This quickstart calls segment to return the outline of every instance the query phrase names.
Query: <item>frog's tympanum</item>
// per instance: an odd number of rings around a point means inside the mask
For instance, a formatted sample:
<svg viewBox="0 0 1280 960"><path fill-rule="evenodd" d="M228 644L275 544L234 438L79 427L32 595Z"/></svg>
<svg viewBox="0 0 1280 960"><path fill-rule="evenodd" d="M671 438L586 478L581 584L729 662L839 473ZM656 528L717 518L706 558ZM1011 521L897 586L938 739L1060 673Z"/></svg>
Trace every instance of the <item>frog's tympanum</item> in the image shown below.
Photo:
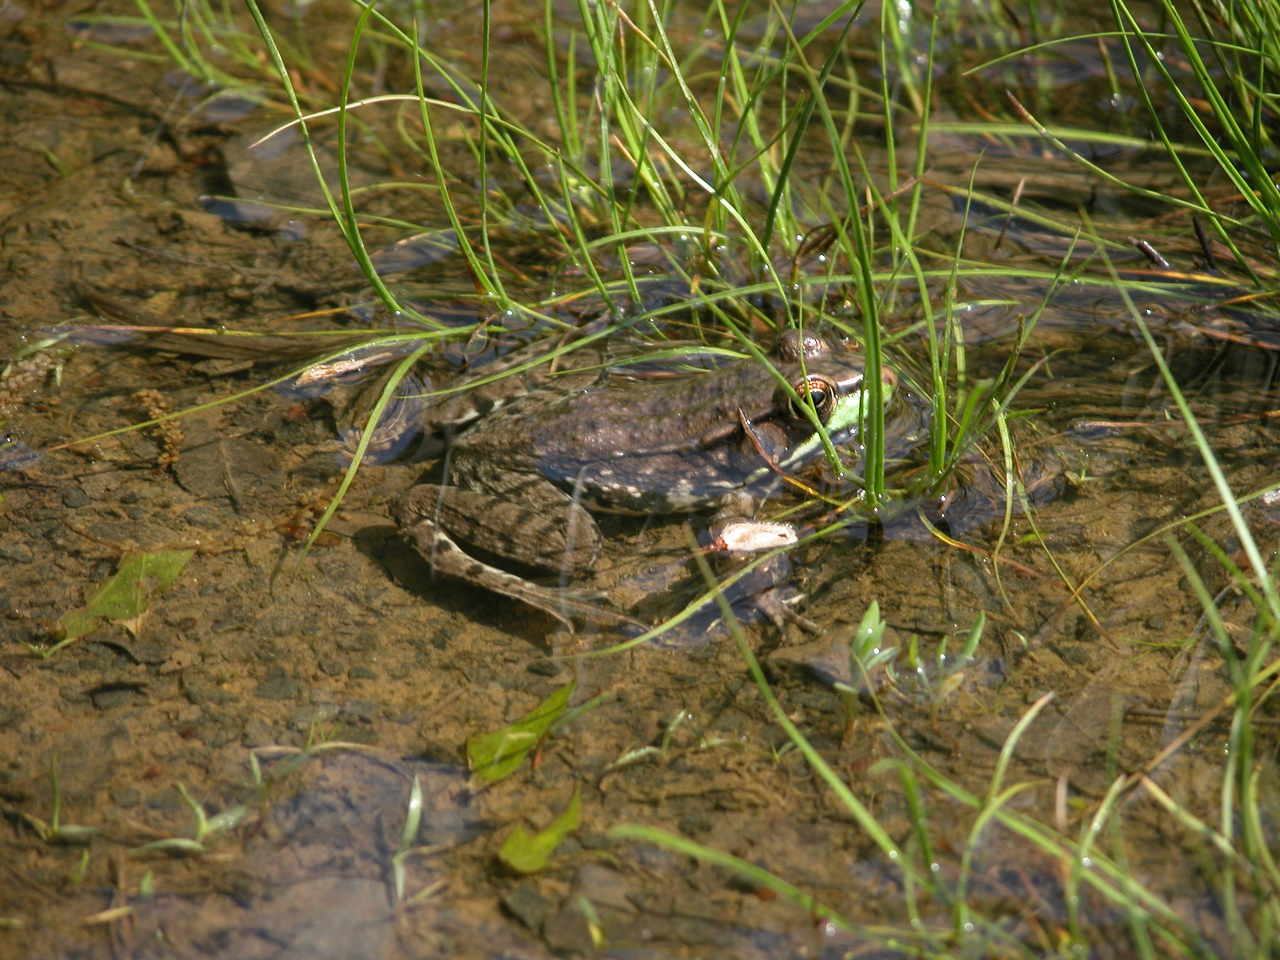
<svg viewBox="0 0 1280 960"><path fill-rule="evenodd" d="M456 439L450 450L448 484L420 484L410 489L395 506L395 518L418 552L440 571L545 610L571 626L573 619L599 622L624 621L588 592L572 588L544 586L467 553L476 549L499 561L560 575L562 582L589 582L600 554L602 536L591 512L659 515L719 510L722 516L750 517L756 504L779 488L783 477L823 457L823 447L812 420L817 417L835 445L855 443L866 406L861 355L814 334L784 333L769 367L756 360L735 361L708 373L644 379L607 374L588 386L566 391L552 383L498 408ZM891 394L896 377L886 370L884 396Z"/></svg>

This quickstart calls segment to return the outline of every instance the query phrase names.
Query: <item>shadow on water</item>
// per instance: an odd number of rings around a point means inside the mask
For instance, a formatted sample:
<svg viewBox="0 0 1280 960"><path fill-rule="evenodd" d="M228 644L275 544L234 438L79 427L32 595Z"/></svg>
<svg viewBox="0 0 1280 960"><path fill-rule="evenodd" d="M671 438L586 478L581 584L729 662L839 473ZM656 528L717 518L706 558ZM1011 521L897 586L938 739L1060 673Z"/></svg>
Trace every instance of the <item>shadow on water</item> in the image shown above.
<svg viewBox="0 0 1280 960"><path fill-rule="evenodd" d="M323 390L302 389L290 363L342 349L369 329L404 330L372 303L346 248L322 219L271 204L315 204L316 191L296 143L248 148L270 121L240 101L207 106L152 67L75 45L82 32L34 21L8 25L0 59L7 83L1 356L15 356L0 389L0 576L0 957L905 956L907 941L857 935L812 918L737 875L658 847L618 844L606 831L622 821L654 823L782 875L866 926L905 923L903 879L832 803L772 721L731 642L639 646L611 657L566 659L597 639L563 636L549 617L475 589L413 571L389 518L391 504L423 474L394 430L375 443L392 463L359 472L326 533L303 559L296 550L333 494L352 451L337 368ZM791 553L795 584L818 634L761 624L751 633L788 713L900 843L911 845L916 822L892 765L902 744L977 793L986 789L1013 724L1047 691L1056 694L1017 744L1018 805L1079 832L1118 775L1137 770L1192 810L1215 810L1231 682L1163 532L1189 515L1230 556L1240 547L1148 351L1115 291L1080 281L1056 293L1023 357L1042 365L1019 396L1009 461L1031 494L1005 513L1004 452L994 443L962 464L956 485L869 534L864 523ZM1275 324L1211 284L1187 283L1119 249L1117 267L1151 275L1137 301L1238 496L1275 484ZM973 956L1051 952L1071 926L1102 956L1127 954L1132 918L1091 890L1076 899L1064 863L994 822L970 839L971 813L944 795L933 800L936 872L986 918ZM1130 872L1194 930L1193 953L1228 950L1233 924L1185 858L1210 856L1147 793L1126 805ZM467 736L512 722L569 680L602 701L555 732L518 780L472 794L461 771ZM871 601L879 602L893 646L953 644L985 615L981 650L962 670L916 677L850 701L849 639ZM456 237L440 219L422 236L385 228L375 258L416 300L463 324L477 314ZM189 570L144 612L112 621L50 656L32 656L132 553L192 548ZM1045 282L994 273L960 282L973 376L998 372L1020 323L1045 296ZM999 266L1053 269L1072 239L1035 223L973 208L965 248ZM524 876L503 866L496 853L514 824L547 825L576 784L584 788L584 825L559 847L552 869ZM499 348L451 344L438 367L400 391L392 421L416 422L425 390L505 357L545 329L535 324ZM679 523L618 522L612 562L640 584L685 544ZM247 816L197 853L137 857L142 845L191 833L178 782L211 813L243 802ZM1206 545L1183 538L1234 639L1246 645L1255 614ZM502 252L538 298L567 279L513 228ZM426 811L401 895L393 866L414 776L423 783ZM645 296L667 304L689 291L664 273L666 250L635 250ZM357 188L404 178L405 158L369 148L353 158ZM1028 155L993 149L980 166L980 189L1011 191ZM1029 187L1069 208L1097 187L1065 166ZM1279 546L1280 510L1262 494L1244 503L1266 557ZM954 237L966 210L940 188L924 219ZM329 741L377 746L298 759L267 748ZM929 170L947 188L966 183L974 144L957 136L958 168ZM888 324L907 358L921 343L906 303ZM155 429L109 434L122 425L231 397ZM917 905L919 928L946 931L955 914L942 903ZM552 320L590 323L596 300L549 307ZM95 827L73 845L46 843L50 823ZM146 325L146 350L101 349L131 326ZM347 361L384 371L405 354L402 345ZM1085 118L1101 81L1093 65L1075 88ZM1158 178L1149 156L1119 150L1109 161ZM387 218L418 188L370 201ZM1149 768L1150 760L1191 730L1192 746ZM440 42L469 43L466 25L445 23ZM52 330L66 339L58 349L23 352ZM262 756L265 787L251 785L246 758ZM1105 197L1118 223L1146 213ZM291 390L240 394L286 374ZM221 329L267 331L247 348ZM326 327L319 350L297 335Z"/></svg>

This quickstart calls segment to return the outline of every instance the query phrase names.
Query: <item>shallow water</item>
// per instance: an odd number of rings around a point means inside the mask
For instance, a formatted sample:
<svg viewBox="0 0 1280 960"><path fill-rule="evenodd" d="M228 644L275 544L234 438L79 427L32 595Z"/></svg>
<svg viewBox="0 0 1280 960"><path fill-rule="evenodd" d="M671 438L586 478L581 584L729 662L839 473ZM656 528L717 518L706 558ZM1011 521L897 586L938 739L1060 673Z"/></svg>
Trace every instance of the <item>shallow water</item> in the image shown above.
<svg viewBox="0 0 1280 960"><path fill-rule="evenodd" d="M66 444L153 416L151 389L173 410L231 397L289 370L235 351L194 361L161 342L141 353L87 346L21 361L0 385L0 424L39 459L10 453L0 477L0 806L0 956L743 956L895 955L907 941L844 933L720 868L605 835L617 823L655 824L773 871L863 925L907 924L902 877L813 775L767 711L732 640L643 646L600 658L556 658L609 639L564 636L549 618L430 574L396 534L387 506L423 473L421 462L362 469L325 534L304 558L297 549L341 476L333 425L308 398L269 390L183 416L175 433L127 432ZM791 557L816 636L763 623L747 628L787 713L896 841L923 857L903 782L891 764L911 751L976 794L987 789L1013 725L1046 692L1054 696L1018 742L1004 783L1031 783L1009 805L1076 837L1118 775L1138 771L1208 822L1215 822L1229 712L1208 719L1168 760L1146 767L1231 692L1221 659L1164 531L1188 516L1230 555L1239 549L1209 476L1119 296L1084 280L1054 294L1023 357L1043 364L1019 397L1018 465L1027 480L1044 461L1058 465L1027 516L962 486L947 529L970 550L941 543L910 510L871 533L858 525ZM129 39L28 14L7 24L0 357L14 354L41 330L79 323L163 323L289 332L384 322L338 234L324 218L208 201L234 189L243 201L316 202L297 141L246 146L281 117L268 107L214 111L164 69L86 46ZM1220 290L1159 279L1138 301L1238 497L1275 483L1276 409L1272 335L1258 314L1215 308ZM971 840L972 814L939 790L927 796L935 872L982 912L972 956L1055 950L1074 910L1094 955L1129 954L1130 919L1093 893L1068 906L1061 861L991 824ZM360 143L354 184L410 183L373 194L368 209L433 227L439 244L407 244L399 226L369 228L381 262L407 295L473 314L460 256L404 154ZM1185 857L1209 855L1147 792L1126 799L1118 839L1135 881L1167 902L1208 953L1227 948L1230 923L1214 901L1212 870L1189 874ZM965 225L965 254L1002 269L1055 268L1071 237L954 200L982 143L956 133L931 166L925 223L949 243ZM1087 196L1096 218L1159 241L1163 253L1190 270L1197 247L1190 230L1018 142L988 149L977 186L1006 196L1026 176L1028 197L1071 211ZM844 649L870 601L879 601L893 645L957 643L983 612L987 625L974 664L950 677L903 673L898 687L846 710L830 683L851 680ZM181 578L137 622L110 624L45 658L31 652L133 552L194 549ZM480 793L465 789L465 739L516 719L571 679L579 701L602 700L557 731L520 775ZM995 271L958 290L973 370L994 373L1047 285ZM545 826L578 786L583 790L583 826L560 847L551 870L523 878L495 858L514 822ZM1041 103L1092 122L1102 98L1092 49L1072 50ZM1208 549L1174 529L1243 650L1255 615ZM192 856L131 854L147 842L194 835L179 783L212 815L244 803L245 815ZM568 282L512 228L493 235L536 297ZM618 560L666 554L684 536L680 524L619 525ZM395 856L417 774L428 810L398 896ZM506 22L503 85L540 66L526 25ZM1152 152L1115 149L1111 167L1167 186L1173 179ZM98 830L88 847L44 844L37 833L58 805L60 822ZM1262 496L1244 505L1265 558L1276 549L1277 513ZM946 108L960 118L999 87L954 78ZM473 23L440 21L433 42L465 64ZM945 931L954 917L945 903L920 903L921 926ZM293 763L291 750L326 743L350 744ZM913 304L899 303L889 331L909 330ZM894 346L906 358L918 352L918 330ZM1150 267L1118 247L1122 270ZM653 297L680 296L664 278Z"/></svg>

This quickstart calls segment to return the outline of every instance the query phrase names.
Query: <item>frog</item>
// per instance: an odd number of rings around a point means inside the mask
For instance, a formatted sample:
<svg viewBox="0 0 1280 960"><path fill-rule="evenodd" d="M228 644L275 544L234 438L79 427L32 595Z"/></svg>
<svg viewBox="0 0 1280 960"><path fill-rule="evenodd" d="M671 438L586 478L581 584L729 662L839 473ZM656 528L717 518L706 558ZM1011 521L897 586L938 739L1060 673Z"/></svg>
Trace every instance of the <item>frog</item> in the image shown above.
<svg viewBox="0 0 1280 960"><path fill-rule="evenodd" d="M593 514L682 515L703 512L746 519L794 473L823 460L825 446L818 423L834 448L856 446L868 404L864 360L856 348L824 334L789 329L781 335L768 363L746 356L705 372L639 377L608 371L584 385L578 380L568 389L552 381L496 408L454 438L447 453L447 482L415 484L395 502L392 512L402 536L434 570L542 610L573 630L577 620L612 626L637 622L627 612L613 609L605 595L578 585L591 580L601 555L604 537ZM562 585L547 586L514 568L559 575ZM892 398L898 376L884 365L881 395Z"/></svg>

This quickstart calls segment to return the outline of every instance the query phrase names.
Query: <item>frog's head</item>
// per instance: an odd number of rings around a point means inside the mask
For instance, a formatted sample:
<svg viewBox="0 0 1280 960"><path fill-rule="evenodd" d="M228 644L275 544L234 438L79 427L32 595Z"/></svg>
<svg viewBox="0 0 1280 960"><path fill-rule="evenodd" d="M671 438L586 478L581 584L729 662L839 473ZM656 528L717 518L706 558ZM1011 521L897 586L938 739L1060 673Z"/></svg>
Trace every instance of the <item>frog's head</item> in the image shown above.
<svg viewBox="0 0 1280 960"><path fill-rule="evenodd" d="M774 409L785 414L786 418L798 426L816 421L832 434L843 433L855 428L867 414L870 391L866 389L864 365L860 356L844 349L831 347L826 339L814 333L789 330L782 335L778 348L781 359L793 365L796 371L785 386L779 385L774 398ZM898 382L897 374L887 367L881 367L881 403L887 407Z"/></svg>

